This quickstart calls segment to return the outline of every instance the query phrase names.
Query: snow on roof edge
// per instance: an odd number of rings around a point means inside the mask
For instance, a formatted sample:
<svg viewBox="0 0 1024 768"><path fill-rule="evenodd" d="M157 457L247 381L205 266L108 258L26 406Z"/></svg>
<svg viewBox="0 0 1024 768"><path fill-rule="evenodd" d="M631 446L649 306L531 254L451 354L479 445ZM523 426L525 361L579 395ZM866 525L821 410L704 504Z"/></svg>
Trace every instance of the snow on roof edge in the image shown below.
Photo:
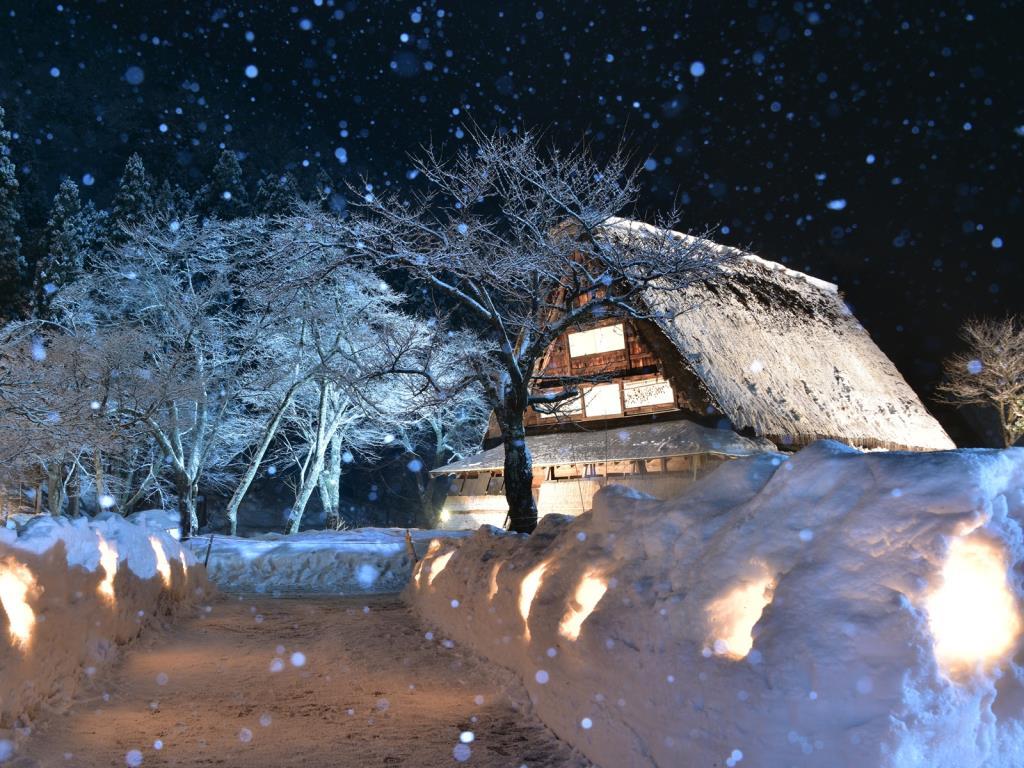
<svg viewBox="0 0 1024 768"><path fill-rule="evenodd" d="M637 220L620 217L609 217L601 226L610 229L642 230L655 234L663 232L668 232L674 236L691 243L706 242L716 250L734 252L744 259L763 266L771 270L776 270L803 280L820 289L831 293L838 294L838 285L829 281L810 275L777 262L772 261L735 247L721 244L709 239L673 230L665 230L648 223Z"/></svg>

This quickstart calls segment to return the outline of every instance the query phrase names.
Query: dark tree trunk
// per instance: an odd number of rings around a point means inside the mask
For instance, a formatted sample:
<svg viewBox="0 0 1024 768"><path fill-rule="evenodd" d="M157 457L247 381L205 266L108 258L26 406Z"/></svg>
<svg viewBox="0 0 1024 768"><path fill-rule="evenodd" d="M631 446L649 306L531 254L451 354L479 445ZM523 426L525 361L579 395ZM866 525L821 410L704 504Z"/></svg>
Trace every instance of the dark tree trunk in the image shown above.
<svg viewBox="0 0 1024 768"><path fill-rule="evenodd" d="M63 484L64 480L63 463L59 461L52 461L48 467L47 472L47 496L49 513L53 516L59 516L63 505Z"/></svg>
<svg viewBox="0 0 1024 768"><path fill-rule="evenodd" d="M81 479L81 471L77 463L72 463L70 471L71 476L68 485L68 516L72 518L78 517L80 513Z"/></svg>
<svg viewBox="0 0 1024 768"><path fill-rule="evenodd" d="M519 409L507 409L500 419L505 454L504 461L505 495L509 507L510 529L515 532L530 533L535 529L537 522L537 510L532 487L533 482L532 461L526 441L523 420L523 411Z"/></svg>

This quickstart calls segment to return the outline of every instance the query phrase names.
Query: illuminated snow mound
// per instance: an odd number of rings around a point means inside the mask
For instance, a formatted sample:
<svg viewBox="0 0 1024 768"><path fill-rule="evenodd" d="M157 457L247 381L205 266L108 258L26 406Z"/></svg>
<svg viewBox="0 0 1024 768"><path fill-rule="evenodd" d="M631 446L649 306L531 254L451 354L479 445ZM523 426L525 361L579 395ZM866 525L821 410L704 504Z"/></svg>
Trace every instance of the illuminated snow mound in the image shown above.
<svg viewBox="0 0 1024 768"><path fill-rule="evenodd" d="M0 754L9 753L16 741L30 733L33 718L39 709L58 710L67 704L80 685L101 666L116 657L118 648L136 637L143 628L193 602L208 587L203 567L164 530L134 523L108 512L93 519L36 516L15 528L0 528Z"/></svg>
<svg viewBox="0 0 1024 768"><path fill-rule="evenodd" d="M249 538L214 535L195 538L187 542L200 562L205 562L209 553L208 576L221 589L235 592L326 594L369 594L401 591L408 582L413 564L406 538L406 529L390 528L364 528L344 531L307 531L292 535L270 534ZM465 537L467 532L410 529L414 549L421 555L425 553L429 542L437 536Z"/></svg>
<svg viewBox="0 0 1024 768"><path fill-rule="evenodd" d="M792 456L769 454L729 462L670 503L642 498L611 485L597 495L593 511L575 519L548 516L528 539L486 527L464 541L439 541L419 567L405 597L443 635L519 672L537 712L553 730L601 766L826 766L914 768L1014 767L1024 765L1024 665L1021 574L1024 570L1024 450L967 450L932 453L862 453L834 442L819 442Z"/></svg>

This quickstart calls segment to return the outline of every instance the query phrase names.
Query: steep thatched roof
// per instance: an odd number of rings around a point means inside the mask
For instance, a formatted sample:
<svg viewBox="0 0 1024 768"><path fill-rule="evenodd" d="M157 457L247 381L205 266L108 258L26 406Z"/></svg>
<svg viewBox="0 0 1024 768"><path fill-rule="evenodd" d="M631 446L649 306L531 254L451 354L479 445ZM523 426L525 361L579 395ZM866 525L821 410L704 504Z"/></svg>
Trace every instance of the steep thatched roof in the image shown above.
<svg viewBox="0 0 1024 768"><path fill-rule="evenodd" d="M645 297L657 323L721 410L738 429L751 428L756 433L782 443L803 444L819 438L832 438L859 446L937 450L956 447L890 361L875 344L838 295L837 286L747 253L714 244L711 246L738 257L727 262L720 282L697 284L680 293L650 289ZM650 225L618 218L607 221L607 232L655 230Z"/></svg>
<svg viewBox="0 0 1024 768"><path fill-rule="evenodd" d="M713 454L736 457L775 450L775 446L765 439L743 437L732 431L707 428L685 420L677 420L603 430L532 436L526 438L534 467L614 461L636 460L700 454ZM431 471L435 475L503 469L504 463L504 448L501 445Z"/></svg>

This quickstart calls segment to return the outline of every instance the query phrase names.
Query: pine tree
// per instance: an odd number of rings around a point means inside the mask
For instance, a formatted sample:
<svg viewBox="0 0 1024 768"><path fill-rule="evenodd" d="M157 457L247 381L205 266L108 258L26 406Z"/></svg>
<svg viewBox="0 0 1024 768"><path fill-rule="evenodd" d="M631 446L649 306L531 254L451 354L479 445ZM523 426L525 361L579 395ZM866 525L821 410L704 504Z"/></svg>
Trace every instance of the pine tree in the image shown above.
<svg viewBox="0 0 1024 768"><path fill-rule="evenodd" d="M133 153L128 160L120 180L118 190L115 196L109 221L110 239L118 242L123 239L122 228L138 225L153 211L152 184L147 174L141 158L137 153Z"/></svg>
<svg viewBox="0 0 1024 768"><path fill-rule="evenodd" d="M188 192L178 185L172 185L165 179L154 197L154 214L168 221L181 220L190 214L193 206L193 202Z"/></svg>
<svg viewBox="0 0 1024 768"><path fill-rule="evenodd" d="M258 182L254 205L254 214L270 217L285 215L292 211L299 198L298 186L294 177L289 172L282 175L267 174Z"/></svg>
<svg viewBox="0 0 1024 768"><path fill-rule="evenodd" d="M21 251L21 244L17 229L20 217L17 206L19 185L15 172L15 167L9 158L11 134L3 128L4 109L0 108L0 320L15 317L24 313L27 266Z"/></svg>
<svg viewBox="0 0 1024 768"><path fill-rule="evenodd" d="M224 220L247 216L250 212L250 206L241 168L235 153L225 149L221 154L211 173L211 182L204 187L205 212Z"/></svg>
<svg viewBox="0 0 1024 768"><path fill-rule="evenodd" d="M82 205L77 183L65 178L54 198L50 214L43 232L42 253L36 271L35 286L36 308L38 315L45 316L48 312L52 298L60 289L74 281L83 270L86 254L97 239L95 208Z"/></svg>

